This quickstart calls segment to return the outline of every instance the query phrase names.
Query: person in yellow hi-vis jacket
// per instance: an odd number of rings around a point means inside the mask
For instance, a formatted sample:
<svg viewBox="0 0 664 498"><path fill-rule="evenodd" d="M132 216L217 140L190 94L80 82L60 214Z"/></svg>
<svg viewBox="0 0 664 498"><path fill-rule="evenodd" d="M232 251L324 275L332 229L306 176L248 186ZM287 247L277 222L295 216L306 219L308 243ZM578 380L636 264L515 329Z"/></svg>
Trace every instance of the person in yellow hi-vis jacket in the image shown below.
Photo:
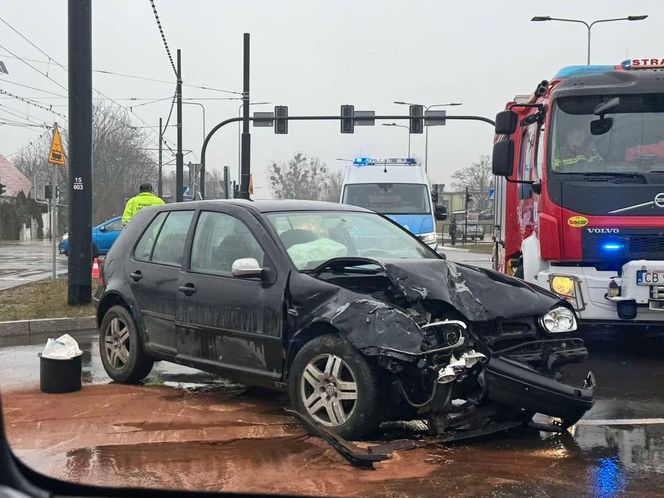
<svg viewBox="0 0 664 498"><path fill-rule="evenodd" d="M127 201L122 217L122 222L123 226L126 226L136 213L140 210L146 207L156 205L161 205L165 204L163 200L153 193L153 186L149 183L145 183L139 186L140 193Z"/></svg>

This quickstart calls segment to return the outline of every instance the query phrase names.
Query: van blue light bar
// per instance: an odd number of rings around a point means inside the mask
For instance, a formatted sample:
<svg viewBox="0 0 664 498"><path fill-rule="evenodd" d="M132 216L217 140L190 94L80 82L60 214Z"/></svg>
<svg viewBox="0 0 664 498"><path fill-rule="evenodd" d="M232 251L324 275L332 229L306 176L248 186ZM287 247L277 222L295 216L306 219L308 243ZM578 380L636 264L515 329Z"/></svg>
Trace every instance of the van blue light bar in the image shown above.
<svg viewBox="0 0 664 498"><path fill-rule="evenodd" d="M377 159L365 157L359 157L354 159L353 164L356 166L381 165L416 165L417 163L416 158L383 158Z"/></svg>

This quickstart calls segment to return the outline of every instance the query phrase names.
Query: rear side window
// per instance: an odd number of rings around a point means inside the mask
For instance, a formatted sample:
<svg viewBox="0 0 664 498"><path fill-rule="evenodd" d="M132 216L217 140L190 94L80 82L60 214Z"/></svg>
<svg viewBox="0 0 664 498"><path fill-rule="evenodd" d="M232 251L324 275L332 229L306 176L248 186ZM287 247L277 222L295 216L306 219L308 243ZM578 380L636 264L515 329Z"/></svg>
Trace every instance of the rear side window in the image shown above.
<svg viewBox="0 0 664 498"><path fill-rule="evenodd" d="M135 249L134 254L135 259L143 261L150 261L154 244L162 225L168 214L168 212L160 212L154 219L142 235Z"/></svg>
<svg viewBox="0 0 664 498"><path fill-rule="evenodd" d="M151 262L176 266L180 266L182 261L187 234L193 215L194 211L171 211L159 232L152 254Z"/></svg>

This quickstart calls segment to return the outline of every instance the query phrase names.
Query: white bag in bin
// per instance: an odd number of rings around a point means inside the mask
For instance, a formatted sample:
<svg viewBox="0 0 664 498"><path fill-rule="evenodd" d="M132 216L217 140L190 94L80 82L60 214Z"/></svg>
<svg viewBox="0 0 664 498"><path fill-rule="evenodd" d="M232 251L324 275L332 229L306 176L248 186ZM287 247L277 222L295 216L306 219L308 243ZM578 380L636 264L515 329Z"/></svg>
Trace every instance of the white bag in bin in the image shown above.
<svg viewBox="0 0 664 498"><path fill-rule="evenodd" d="M82 352L79 347L77 341L69 335L66 334L56 339L49 338L42 353L42 357L50 359L63 360L71 359L75 357L80 356Z"/></svg>

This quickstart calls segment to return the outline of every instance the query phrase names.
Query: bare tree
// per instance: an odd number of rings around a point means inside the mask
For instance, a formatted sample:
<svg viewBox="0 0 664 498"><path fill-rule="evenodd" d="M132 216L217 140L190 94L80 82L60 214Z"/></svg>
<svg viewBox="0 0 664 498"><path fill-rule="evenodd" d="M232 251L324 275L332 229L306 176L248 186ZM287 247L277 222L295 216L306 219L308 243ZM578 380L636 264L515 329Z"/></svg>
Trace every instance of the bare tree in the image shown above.
<svg viewBox="0 0 664 498"><path fill-rule="evenodd" d="M489 188L494 184L494 177L492 172L490 156L484 155L478 160L470 165L456 171L452 174L453 181L452 186L460 190L467 188L472 197L474 208L479 211L486 209L490 204L488 192Z"/></svg>
<svg viewBox="0 0 664 498"><path fill-rule="evenodd" d="M331 202L340 202L341 194L343 185L344 175L341 171L329 172L326 193L324 200Z"/></svg>
<svg viewBox="0 0 664 498"><path fill-rule="evenodd" d="M317 158L313 157L309 158L301 153L296 153L294 157L286 163L273 163L268 170L268 176L272 192L276 198L282 199L328 200L329 193L330 175L326 165Z"/></svg>
<svg viewBox="0 0 664 498"><path fill-rule="evenodd" d="M112 104L102 103L95 106L93 110L93 222L97 223L122 213L126 198L136 195L140 184L146 182L157 182L157 164L142 150L147 142L145 134L140 130L132 127L130 118L126 111ZM48 133L41 141L26 149L16 158L15 164L18 169L41 187L50 182L52 167L46 161L51 140ZM67 188L67 170L60 167L58 184L62 197L66 200ZM63 145L66 153L68 149L68 133L63 129ZM43 191L36 193L43 196Z"/></svg>

